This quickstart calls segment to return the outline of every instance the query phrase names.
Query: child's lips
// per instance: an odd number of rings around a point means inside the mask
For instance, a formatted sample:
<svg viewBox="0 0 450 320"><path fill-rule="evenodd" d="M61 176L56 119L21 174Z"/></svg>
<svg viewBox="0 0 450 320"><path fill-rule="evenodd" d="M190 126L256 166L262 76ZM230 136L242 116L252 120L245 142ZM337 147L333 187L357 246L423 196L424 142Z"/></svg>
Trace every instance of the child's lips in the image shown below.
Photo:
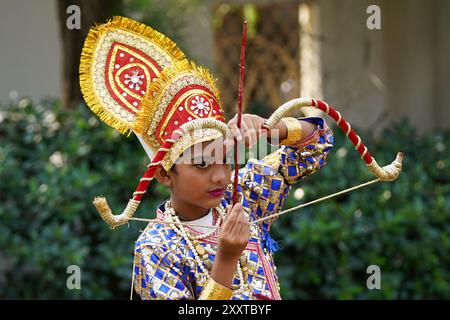
<svg viewBox="0 0 450 320"><path fill-rule="evenodd" d="M223 188L219 188L208 192L209 195L213 197L217 197L222 196L223 192L224 194L225 189Z"/></svg>

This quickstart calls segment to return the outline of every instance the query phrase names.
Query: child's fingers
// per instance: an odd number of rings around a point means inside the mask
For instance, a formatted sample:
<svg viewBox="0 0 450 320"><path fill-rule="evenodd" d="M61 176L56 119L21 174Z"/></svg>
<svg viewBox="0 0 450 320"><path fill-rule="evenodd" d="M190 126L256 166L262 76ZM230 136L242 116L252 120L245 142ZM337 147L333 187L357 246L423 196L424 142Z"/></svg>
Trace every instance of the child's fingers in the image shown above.
<svg viewBox="0 0 450 320"><path fill-rule="evenodd" d="M239 236L240 242L248 242L250 237L250 223L248 222L244 222L240 230Z"/></svg>
<svg viewBox="0 0 450 320"><path fill-rule="evenodd" d="M226 212L223 222L223 226L225 226L225 224L229 217L232 209L232 205L228 205L226 208Z"/></svg>
<svg viewBox="0 0 450 320"><path fill-rule="evenodd" d="M245 214L243 210L240 210L239 214L236 218L236 221L231 232L236 238L240 238L242 232L245 232L246 226L249 223Z"/></svg>
<svg viewBox="0 0 450 320"><path fill-rule="evenodd" d="M231 238L232 237L245 248L247 246L250 236L250 224L245 215L243 211L241 211L240 216L239 218L234 225L233 229L230 233Z"/></svg>
<svg viewBox="0 0 450 320"><path fill-rule="evenodd" d="M231 233L239 239L243 230L246 221L244 220L246 219L244 214L242 210L237 218L232 230Z"/></svg>
<svg viewBox="0 0 450 320"><path fill-rule="evenodd" d="M264 123L265 123L265 119L263 118L256 118L252 120L256 130L257 130L257 134L258 138L262 135L266 133L267 131L267 129L263 127Z"/></svg>
<svg viewBox="0 0 450 320"><path fill-rule="evenodd" d="M232 205L229 205L223 228L222 227L223 232L230 232L233 228L242 206L240 203L237 203L233 208Z"/></svg>
<svg viewBox="0 0 450 320"><path fill-rule="evenodd" d="M226 232L228 229L229 228L227 222L230 215L230 213L232 206L230 205L228 205L226 209L226 213L225 216L223 220L222 229L221 227L221 232Z"/></svg>
<svg viewBox="0 0 450 320"><path fill-rule="evenodd" d="M229 121L228 125L233 134L233 137L235 137L237 141L243 140L242 139L242 135L240 131L237 126L237 121L236 123L235 118L234 118L230 121Z"/></svg>
<svg viewBox="0 0 450 320"><path fill-rule="evenodd" d="M249 143L249 147L250 147L257 143L258 139L257 130L255 128L251 128L250 130L249 128L250 139Z"/></svg>
<svg viewBox="0 0 450 320"><path fill-rule="evenodd" d="M247 119L243 119L241 128L242 127L244 134L244 141L246 142L246 146L250 147L251 146L256 142L256 131L253 123L250 117L245 118Z"/></svg>
<svg viewBox="0 0 450 320"><path fill-rule="evenodd" d="M246 121L244 120L246 119L242 119L241 124L241 130L243 137L244 142L248 143L247 142L250 138L249 133L249 129Z"/></svg>

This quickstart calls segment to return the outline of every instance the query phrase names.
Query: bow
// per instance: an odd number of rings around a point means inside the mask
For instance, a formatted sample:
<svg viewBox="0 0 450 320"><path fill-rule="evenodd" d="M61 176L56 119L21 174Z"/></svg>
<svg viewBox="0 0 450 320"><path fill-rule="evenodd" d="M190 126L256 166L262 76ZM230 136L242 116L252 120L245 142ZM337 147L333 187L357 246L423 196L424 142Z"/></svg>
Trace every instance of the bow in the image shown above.
<svg viewBox="0 0 450 320"><path fill-rule="evenodd" d="M397 179L402 169L402 162L404 156L402 152L398 152L396 158L391 164L381 167L369 152L359 136L354 131L351 126L342 116L339 112L325 102L312 98L300 98L291 100L279 107L265 123L265 129L273 129L284 116L294 109L305 107L314 107L322 111L331 117L338 124L355 147L355 150L360 154L361 158L365 163L370 172L378 178L367 182L341 191L280 212L254 221L255 223L269 219L298 209L336 196L356 189L361 188L380 181L392 181Z"/></svg>
<svg viewBox="0 0 450 320"><path fill-rule="evenodd" d="M324 112L336 121L336 122L346 134L346 135L355 146L355 150L360 153L361 157L365 162L370 172L374 174L380 181L393 181L399 176L402 167L403 153L399 152L395 160L391 164L384 167L380 167L368 151L367 147L363 144L361 139L354 131L349 123L343 118L339 112L325 102L312 98L297 98L299 99L294 99L284 104L277 109L267 121L265 125L268 129L273 129L275 126L287 113L296 108L307 107L314 107Z"/></svg>
<svg viewBox="0 0 450 320"><path fill-rule="evenodd" d="M301 98L294 99L284 104L278 108L266 122L263 128L269 130L273 129L283 117L295 108L310 107L314 107L321 110L335 120L355 147L370 172L378 178L361 184L306 203L257 220L252 223L256 223L276 216L281 215L318 202L361 188L380 181L393 181L398 177L402 169L403 153L398 152L395 160L390 164L381 168L376 161L371 155L359 136L354 131L349 123L341 116L340 112L331 107L325 102L312 98ZM237 111L237 126L239 131L241 128L242 106L244 77L245 69L245 49L246 43L247 21L244 21L241 48L239 76L239 85ZM233 205L237 203L238 193L237 189L238 181L238 144L236 138L234 140L234 166L233 196L232 201Z"/></svg>

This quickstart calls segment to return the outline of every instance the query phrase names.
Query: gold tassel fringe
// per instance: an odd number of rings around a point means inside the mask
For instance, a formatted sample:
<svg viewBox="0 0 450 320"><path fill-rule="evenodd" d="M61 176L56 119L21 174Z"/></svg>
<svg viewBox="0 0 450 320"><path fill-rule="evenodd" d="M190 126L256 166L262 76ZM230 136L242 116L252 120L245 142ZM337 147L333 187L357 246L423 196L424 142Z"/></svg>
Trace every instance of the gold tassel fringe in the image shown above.
<svg viewBox="0 0 450 320"><path fill-rule="evenodd" d="M79 70L80 76L80 88L86 103L93 112L99 116L100 120L124 134L131 134L132 126L125 122L108 110L108 107L103 104L98 97L95 92L93 84L92 65L94 62L94 55L98 39L106 32L119 28L135 33L145 38L154 43L162 49L175 61L184 59L184 54L176 45L173 41L157 31L143 24L128 18L118 16L114 16L111 20L104 24L91 28L85 40L81 55Z"/></svg>
<svg viewBox="0 0 450 320"><path fill-rule="evenodd" d="M177 77L181 74L184 73L192 72L205 80L209 85L220 106L221 106L221 100L220 93L216 85L216 81L208 69L197 65L194 62L184 59L165 69L161 72L156 81L151 83L148 91L145 95L142 101L140 110L137 117L136 126L132 129L140 134L149 134L147 131L150 124L151 120L159 106L159 101L165 90L171 83ZM154 96L153 93L157 93Z"/></svg>
<svg viewBox="0 0 450 320"><path fill-rule="evenodd" d="M154 43L163 50L170 56L172 60L177 61L184 59L185 57L184 53L177 47L176 43L161 33L146 25L136 21L129 18L119 16L115 16L104 26L110 30L111 29L119 28L136 33L138 35L147 38L150 42Z"/></svg>
<svg viewBox="0 0 450 320"><path fill-rule="evenodd" d="M100 215L103 220L109 225L113 228L124 224L128 222L132 218L138 207L140 202L132 199L129 200L127 205L124 211L119 215L114 215L107 202L106 198L102 197L94 197L93 203Z"/></svg>

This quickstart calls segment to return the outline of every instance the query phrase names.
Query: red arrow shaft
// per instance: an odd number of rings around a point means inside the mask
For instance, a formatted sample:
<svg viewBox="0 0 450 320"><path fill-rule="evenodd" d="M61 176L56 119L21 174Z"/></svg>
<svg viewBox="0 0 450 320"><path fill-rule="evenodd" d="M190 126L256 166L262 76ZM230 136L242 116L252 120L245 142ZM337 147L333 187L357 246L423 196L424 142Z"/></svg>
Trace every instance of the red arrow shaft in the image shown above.
<svg viewBox="0 0 450 320"><path fill-rule="evenodd" d="M241 47L240 65L239 74L239 88L238 92L237 115L237 126L239 130L241 129L242 107L244 88L245 63L246 33L247 35L247 21L244 21L243 28ZM239 170L238 161L239 157L238 152L238 142L236 138L234 138L234 164L235 166L234 171L233 194L233 205L237 204L238 197L238 193L237 189L238 183L238 168Z"/></svg>

